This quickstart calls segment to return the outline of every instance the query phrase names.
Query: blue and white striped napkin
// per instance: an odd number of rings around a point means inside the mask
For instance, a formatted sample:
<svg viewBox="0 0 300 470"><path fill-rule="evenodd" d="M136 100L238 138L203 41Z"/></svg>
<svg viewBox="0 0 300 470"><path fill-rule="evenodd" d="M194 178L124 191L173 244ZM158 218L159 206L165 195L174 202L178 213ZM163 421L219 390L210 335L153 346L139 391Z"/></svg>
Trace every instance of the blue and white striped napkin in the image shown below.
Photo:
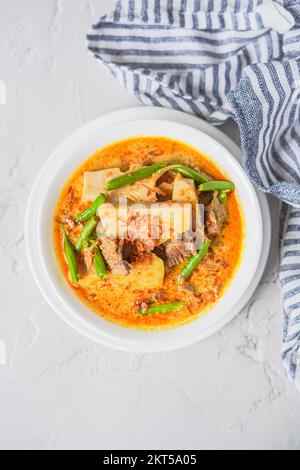
<svg viewBox="0 0 300 470"><path fill-rule="evenodd" d="M134 95L145 105L165 106L195 114L216 125L221 124L230 117L236 121L240 129L245 171L256 187L275 196L284 202L284 217L282 227L282 257L280 275L284 313L283 359L291 379L300 387L300 44L300 0L159 0L118 0L113 11L99 20L88 33L88 48L99 61Z"/></svg>

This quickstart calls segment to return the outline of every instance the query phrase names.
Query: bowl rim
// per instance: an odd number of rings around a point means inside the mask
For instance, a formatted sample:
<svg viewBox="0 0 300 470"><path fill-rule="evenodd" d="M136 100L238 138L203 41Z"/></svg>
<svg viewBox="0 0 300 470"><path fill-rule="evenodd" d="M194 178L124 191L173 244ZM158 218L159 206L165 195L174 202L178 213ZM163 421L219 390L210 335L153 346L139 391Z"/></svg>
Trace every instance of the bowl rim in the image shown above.
<svg viewBox="0 0 300 470"><path fill-rule="evenodd" d="M95 334L94 327L78 318L76 322L72 315L72 310L64 298L59 297L59 302L52 296L53 292L58 293L55 289L51 292L47 287L45 283L45 274L48 281L47 272L47 268L43 263L43 253L41 249L39 234L33 229L39 226L32 223L32 215L35 219L39 217L37 210L36 201L39 201L39 209L43 208L43 199L40 186L44 175L56 160L60 158L66 147L84 135L88 138L88 135L95 130L105 132L113 126L115 130L119 125L121 126L130 123L134 120L140 123L140 120L128 118L128 109L127 112L127 119L113 122L110 125L102 126L105 121L105 116L99 118L84 126L69 137L55 150L44 165L33 186L31 194L27 205L25 221L25 231L26 249L30 266L36 281L44 296L53 309L63 317L65 321L82 334L98 342L117 349L140 352L151 352L175 349L189 345L214 333L227 323L238 313L241 308L240 302L236 302L230 311L216 322L204 332L196 332L188 337L177 338L176 340L161 341L150 346L149 344L144 346L139 342L133 345L132 340L124 341L120 341L120 338L114 338L114 335L107 335ZM167 126L166 122L168 121L170 126L180 129L186 128L194 133L196 130L198 135L204 135L203 131L194 128L185 124L166 120L151 119L144 117L143 122L144 127L147 121L148 128L150 120L160 128L159 124ZM217 144L219 148L223 147L225 152L231 156L233 164L236 165L236 161L233 154L216 139L206 134L205 138L209 140L213 144ZM263 245L269 247L269 242L263 239L263 220L261 216L261 240L258 259L264 251L264 259L266 249L263 250ZM264 218L270 216L265 200L260 197L260 201L256 200L260 215L264 205ZM35 257L32 256L33 244L38 240L37 244L38 252L35 253ZM259 280L261 276L267 260L266 258L260 267ZM257 264L254 276L258 284L257 275L259 268ZM137 117L135 107L131 113L132 117ZM171 333L185 327L180 327L174 330L165 330ZM257 285L249 286L249 289L254 291ZM47 195L47 188L43 188L43 195ZM39 264L37 261L37 255L41 257ZM252 186L247 178L247 183L251 188ZM87 155L81 160L83 161L89 156ZM190 324L194 324L199 320L195 320ZM157 334L155 333L145 333L149 335ZM121 114L125 117L124 110ZM106 124L110 121L106 118ZM121 140L117 137L115 141ZM132 137L137 133L133 132ZM246 181L247 176L243 175ZM267 233L267 239L270 238ZM183 139L176 139L184 141Z"/></svg>

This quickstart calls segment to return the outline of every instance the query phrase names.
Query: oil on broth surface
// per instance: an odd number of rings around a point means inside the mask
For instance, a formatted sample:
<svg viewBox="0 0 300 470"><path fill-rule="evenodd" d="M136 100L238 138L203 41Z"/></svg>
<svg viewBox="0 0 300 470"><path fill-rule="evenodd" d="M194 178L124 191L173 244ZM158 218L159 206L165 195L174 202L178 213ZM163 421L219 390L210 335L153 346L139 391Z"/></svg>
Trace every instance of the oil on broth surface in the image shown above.
<svg viewBox="0 0 300 470"><path fill-rule="evenodd" d="M109 321L125 327L140 329L152 329L176 327L191 321L207 311L223 294L231 281L240 262L243 242L243 225L241 209L235 193L230 194L227 203L228 217L227 222L222 232L212 244L210 252L201 264L196 269L188 282L202 295L196 297L191 290L179 288L176 281L184 263L166 273L163 288L159 290L164 303L183 301L185 305L181 310L160 314L145 316L139 315L136 308L137 302L156 300L157 291L137 290L129 284L126 276L109 276L101 281L94 273L83 277L76 286L70 282L67 265L63 254L60 226L68 218L74 216L89 205L82 203L83 180L84 172L119 167L125 172L131 164L150 164L162 161L178 161L198 169L216 179L225 179L225 175L215 166L211 160L196 150L182 143L170 139L158 137L141 137L119 142L98 151L82 164L70 178L63 189L58 202L54 219L54 240L57 256L64 275L76 295L94 312ZM73 243L79 233L79 228L75 228L70 236Z"/></svg>

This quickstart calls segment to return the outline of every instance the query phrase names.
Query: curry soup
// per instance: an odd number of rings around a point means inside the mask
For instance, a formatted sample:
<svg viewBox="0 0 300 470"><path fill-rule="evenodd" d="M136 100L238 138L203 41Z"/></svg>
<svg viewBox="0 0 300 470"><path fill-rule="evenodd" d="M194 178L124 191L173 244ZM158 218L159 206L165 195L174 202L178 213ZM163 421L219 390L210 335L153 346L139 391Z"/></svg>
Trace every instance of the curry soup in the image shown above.
<svg viewBox="0 0 300 470"><path fill-rule="evenodd" d="M198 182L168 166L153 179L153 175L126 187L121 194L133 202L144 202L150 205L156 201L173 200L176 189L182 200L198 202L204 205L205 211L204 232L210 249L185 280L182 276L182 270L196 253L188 254L183 246L173 240L162 240L145 244L142 240L116 240L104 233L101 238L94 234L81 251L73 251L78 274L77 281L70 275L70 257L66 256L66 249L74 247L88 221L76 224L76 215L91 205L100 187L108 202L112 193L116 197L116 191L107 192L107 181L122 175L129 170L133 172L141 168L165 161L177 162L200 173L209 181L225 181L226 177L209 158L184 144L170 139L158 137L140 137L119 142L97 151L76 170L64 187L58 201L54 218L54 242L58 260L65 278L77 296L94 312L109 321L125 327L145 330L177 327L197 318L208 310L221 297L233 278L240 261L243 242L243 225L241 208L235 192L222 192L222 200L218 191L202 192L198 191ZM94 260L96 252L102 257L107 274L99 277ZM152 313L147 309L152 306L170 305L174 308L153 309ZM97 212L97 221L104 213L104 205ZM102 173L103 169L116 169L111 172Z"/></svg>

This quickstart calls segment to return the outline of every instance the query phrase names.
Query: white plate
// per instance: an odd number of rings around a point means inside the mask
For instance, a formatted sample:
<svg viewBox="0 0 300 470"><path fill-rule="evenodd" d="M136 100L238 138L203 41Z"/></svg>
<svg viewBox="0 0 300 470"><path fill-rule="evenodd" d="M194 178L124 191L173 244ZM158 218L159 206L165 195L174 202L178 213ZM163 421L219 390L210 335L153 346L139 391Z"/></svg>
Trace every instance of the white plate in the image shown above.
<svg viewBox="0 0 300 470"><path fill-rule="evenodd" d="M59 146L43 167L34 185L27 207L25 227L26 245L30 265L36 281L45 297L54 310L69 324L78 331L93 340L108 346L119 349L138 352L150 352L170 350L186 346L209 336L224 326L245 306L257 286L266 264L270 242L270 217L264 195L259 197L232 153L238 154L237 148L221 133L199 119L174 111L150 108L137 108L118 112L98 119L81 128ZM74 294L63 278L56 260L52 240L52 218L59 193L71 173L94 151L116 141L126 138L147 135L158 135L177 139L202 151L214 160L236 184L236 188L245 212L246 228L245 246L241 265L231 284L223 296L207 314L187 325L172 330L153 332L142 332L123 328L108 322L89 311ZM179 123L183 119L189 126ZM223 139L225 147L219 142Z"/></svg>

